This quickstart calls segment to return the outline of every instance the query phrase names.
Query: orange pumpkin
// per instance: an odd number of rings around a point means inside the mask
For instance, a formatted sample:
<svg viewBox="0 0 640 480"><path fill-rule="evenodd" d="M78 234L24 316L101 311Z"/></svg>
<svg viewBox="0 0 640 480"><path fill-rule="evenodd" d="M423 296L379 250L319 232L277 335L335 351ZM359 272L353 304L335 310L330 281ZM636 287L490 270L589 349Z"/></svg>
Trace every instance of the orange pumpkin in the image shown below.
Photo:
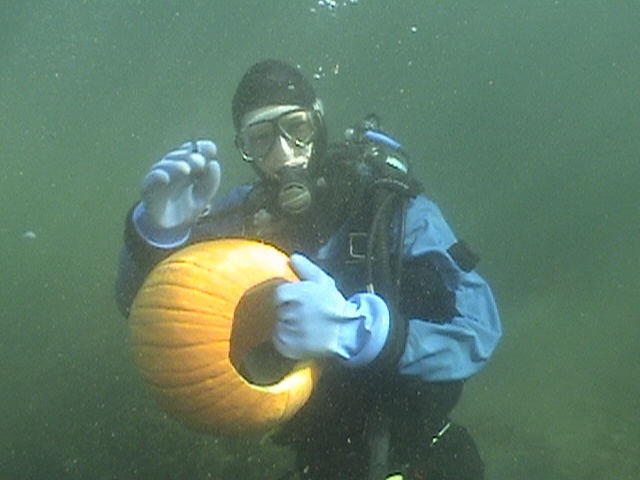
<svg viewBox="0 0 640 480"><path fill-rule="evenodd" d="M131 342L135 361L145 381L164 410L191 428L216 434L251 433L263 432L288 419L307 401L319 373L314 363L296 363L272 383L265 385L250 381L239 371L244 359L260 345L269 345L275 317L270 299L274 279L293 281L298 279L288 266L288 256L275 248L258 242L239 239L223 239L196 244L180 250L158 264L145 280L133 303L130 315Z"/></svg>

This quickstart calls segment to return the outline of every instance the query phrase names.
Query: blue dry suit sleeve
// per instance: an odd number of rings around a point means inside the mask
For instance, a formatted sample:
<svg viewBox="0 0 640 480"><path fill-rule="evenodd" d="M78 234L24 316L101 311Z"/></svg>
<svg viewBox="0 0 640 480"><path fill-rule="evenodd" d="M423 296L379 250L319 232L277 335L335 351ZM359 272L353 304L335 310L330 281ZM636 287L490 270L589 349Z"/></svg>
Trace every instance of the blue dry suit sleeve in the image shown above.
<svg viewBox="0 0 640 480"><path fill-rule="evenodd" d="M414 257L428 254L442 275L446 287L455 293L456 315L447 323L432 321L428 318L409 318L406 346L399 363L399 373L419 377L426 381L446 381L466 379L482 368L492 354L501 336L501 325L494 297L487 283L474 271L466 272L459 267L447 251L457 241L437 206L425 198L420 196L412 200L408 213L404 246L405 256Z"/></svg>

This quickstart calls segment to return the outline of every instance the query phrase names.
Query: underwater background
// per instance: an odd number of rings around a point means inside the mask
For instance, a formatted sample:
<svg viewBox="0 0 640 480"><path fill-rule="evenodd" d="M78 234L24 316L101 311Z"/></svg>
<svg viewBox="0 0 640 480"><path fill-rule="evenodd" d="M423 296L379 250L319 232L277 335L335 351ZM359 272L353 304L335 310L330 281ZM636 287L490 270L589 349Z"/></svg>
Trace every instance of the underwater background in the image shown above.
<svg viewBox="0 0 640 480"><path fill-rule="evenodd" d="M275 479L287 469L288 455L253 440L218 438L190 432L164 414L149 396L133 366L127 343L127 326L114 307L113 287L125 216L138 197L142 175L168 150L195 136L217 141L223 169L223 190L253 175L234 149L229 100L241 75L255 61L276 56L297 65L312 78L324 103L332 139L371 111L379 114L387 131L403 141L430 198L439 204L453 229L481 255L480 271L494 287L506 333L491 363L469 382L453 417L471 429L487 464L487 480L638 479L640 464L640 6L637 0L441 1L428 0L319 2L314 0L154 1L2 1L0 10L0 480L37 479Z"/></svg>

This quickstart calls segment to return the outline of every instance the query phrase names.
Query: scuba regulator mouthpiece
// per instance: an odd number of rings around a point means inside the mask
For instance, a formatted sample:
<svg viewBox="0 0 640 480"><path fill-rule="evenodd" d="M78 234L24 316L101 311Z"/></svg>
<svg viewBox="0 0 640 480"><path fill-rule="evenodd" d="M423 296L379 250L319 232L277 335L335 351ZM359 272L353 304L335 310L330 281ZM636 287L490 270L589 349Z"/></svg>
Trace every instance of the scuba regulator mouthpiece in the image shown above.
<svg viewBox="0 0 640 480"><path fill-rule="evenodd" d="M285 167L276 173L278 181L276 200L278 209L283 213L289 216L297 216L308 212L311 208L314 198L314 193L317 187L318 180L314 179L310 173L308 168L300 166L301 167Z"/></svg>
<svg viewBox="0 0 640 480"><path fill-rule="evenodd" d="M298 215L304 213L309 210L312 200L312 196L310 191L305 183L292 181L283 185L280 189L277 196L277 200L280 210L289 215Z"/></svg>

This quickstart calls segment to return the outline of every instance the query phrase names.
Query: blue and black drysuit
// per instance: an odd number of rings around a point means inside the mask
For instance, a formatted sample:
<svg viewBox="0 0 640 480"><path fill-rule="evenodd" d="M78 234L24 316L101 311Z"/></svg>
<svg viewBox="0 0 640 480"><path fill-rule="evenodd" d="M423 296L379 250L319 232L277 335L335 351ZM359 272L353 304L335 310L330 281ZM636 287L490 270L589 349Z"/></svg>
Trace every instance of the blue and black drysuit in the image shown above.
<svg viewBox="0 0 640 480"><path fill-rule="evenodd" d="M311 399L283 430L279 439L297 448L300 471L310 478L358 478L366 466L366 441L364 432L369 411L382 412L391 416L392 447L399 452L399 462L420 462L447 421L449 413L459 398L463 382L483 367L495 349L501 334L501 324L491 288L473 268L475 262L469 260L463 243L458 241L436 205L420 194L408 199L402 253L402 273L399 297L392 311L391 334L381 354L368 366L351 369L339 364L329 365ZM366 290L365 267L360 255L354 255L354 225L347 218L322 244L302 252L330 274L345 297ZM171 252L150 246L137 233L129 214L116 289L119 308L126 316L134 297L144 278L154 265ZM252 237L247 228L245 205L254 186L242 185L215 199L214 209L192 228L187 244L222 237ZM286 251L300 250L300 245L287 245L287 237L284 231L279 239L267 239ZM446 434L438 444L447 444ZM480 463L469 468L483 469ZM465 457L459 452L458 464Z"/></svg>

